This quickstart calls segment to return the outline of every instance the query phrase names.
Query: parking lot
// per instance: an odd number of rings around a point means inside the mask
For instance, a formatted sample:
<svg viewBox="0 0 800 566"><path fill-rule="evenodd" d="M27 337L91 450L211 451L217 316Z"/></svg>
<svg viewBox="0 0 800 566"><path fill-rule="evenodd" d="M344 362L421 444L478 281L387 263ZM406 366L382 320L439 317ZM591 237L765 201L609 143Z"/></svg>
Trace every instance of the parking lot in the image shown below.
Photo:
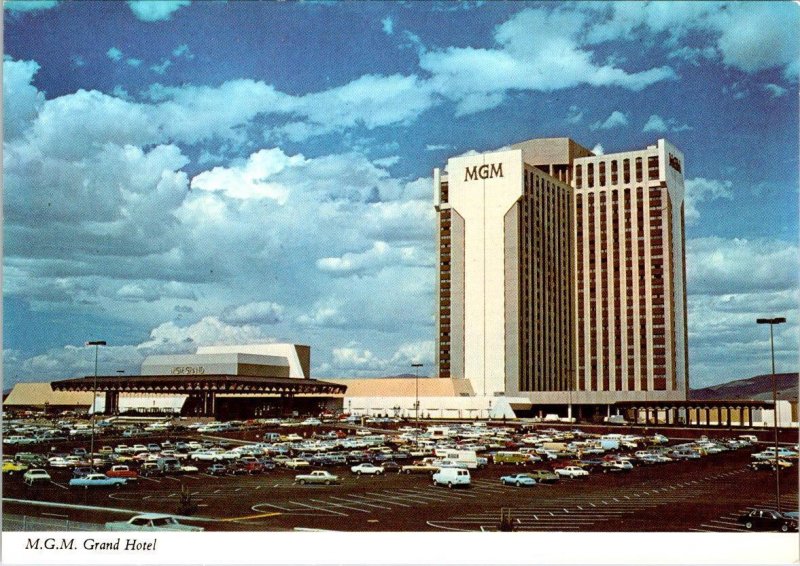
<svg viewBox="0 0 800 566"><path fill-rule="evenodd" d="M749 470L751 454L764 447L752 447L706 455L702 459L637 466L630 472L608 473L593 472L586 478L525 487L503 486L500 476L551 466L547 461L520 466L491 464L485 468L471 471L472 485L462 489L434 486L429 475L388 473L378 476L355 476L348 465L326 466L342 482L336 485L301 485L294 481L297 471L280 467L252 475L208 475L208 464L197 462L198 472L143 477L120 488L88 489L69 487L72 470L50 468L51 482L26 486L19 477L3 477L4 514L31 517L57 517L70 521L94 523L101 529L104 521L118 521L140 512L179 514L179 503L188 496L196 510L181 522L202 526L207 530L282 530L305 529L366 531L491 531L499 529L501 514L508 516L515 531L713 531L726 532L744 530L735 520L746 509L759 506L774 507L774 472ZM798 508L797 474L792 469L782 474L782 506L786 509ZM142 441L163 441L167 435L154 435ZM186 437L205 438L196 434Z"/></svg>

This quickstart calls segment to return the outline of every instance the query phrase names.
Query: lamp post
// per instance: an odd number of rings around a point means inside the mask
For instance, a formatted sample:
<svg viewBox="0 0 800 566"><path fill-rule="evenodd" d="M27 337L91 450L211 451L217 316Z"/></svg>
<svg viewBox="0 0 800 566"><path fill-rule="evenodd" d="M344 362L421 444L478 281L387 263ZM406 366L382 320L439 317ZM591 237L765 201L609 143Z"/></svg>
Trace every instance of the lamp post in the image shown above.
<svg viewBox="0 0 800 566"><path fill-rule="evenodd" d="M414 368L415 376L415 421L416 419L415 427L416 431L415 436L415 444L419 445L418 444L419 424L419 392L418 388L419 376L419 368L423 367L423 363L411 363L411 367Z"/></svg>
<svg viewBox="0 0 800 566"><path fill-rule="evenodd" d="M768 324L770 328L771 365L772 373L773 412L774 428L774 438L776 481L776 510L780 513L781 509L780 494L780 467L778 435L778 416L777 393L777 386L775 368L774 345L774 338L773 327L778 324L785 323L786 319L783 317L777 317L773 318L757 318L757 324Z"/></svg>
<svg viewBox="0 0 800 566"><path fill-rule="evenodd" d="M99 346L105 346L107 345L106 341L89 341L85 343L85 346L95 346L95 359L94 370L93 391L91 425L91 435L89 461L90 461L90 468L93 469L94 463L94 451L95 429L96 401L98 369L98 358Z"/></svg>

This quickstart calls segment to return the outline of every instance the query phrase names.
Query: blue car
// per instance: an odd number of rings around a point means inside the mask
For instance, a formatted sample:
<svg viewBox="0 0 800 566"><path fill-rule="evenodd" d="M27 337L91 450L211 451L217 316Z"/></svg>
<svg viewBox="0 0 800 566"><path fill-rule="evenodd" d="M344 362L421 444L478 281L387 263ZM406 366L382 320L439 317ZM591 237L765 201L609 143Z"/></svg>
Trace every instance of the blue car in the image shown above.
<svg viewBox="0 0 800 566"><path fill-rule="evenodd" d="M515 475L503 476L500 478L503 485L514 485L518 487L527 486L533 486L537 483L535 479L529 474L524 473L516 474Z"/></svg>
<svg viewBox="0 0 800 566"><path fill-rule="evenodd" d="M86 488L93 487L120 487L126 485L127 481L126 478L109 477L103 474L91 473L82 477L72 478L69 482L69 487L82 487Z"/></svg>

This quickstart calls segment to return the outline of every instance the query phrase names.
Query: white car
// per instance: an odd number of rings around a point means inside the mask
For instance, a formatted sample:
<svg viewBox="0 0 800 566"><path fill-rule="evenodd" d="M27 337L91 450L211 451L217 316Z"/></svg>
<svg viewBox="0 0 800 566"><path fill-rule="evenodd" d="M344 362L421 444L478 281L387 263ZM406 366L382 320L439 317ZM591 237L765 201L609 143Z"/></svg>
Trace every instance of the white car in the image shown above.
<svg viewBox="0 0 800 566"><path fill-rule="evenodd" d="M196 461L207 461L218 462L223 460L223 456L221 452L219 452L208 450L199 450L190 454L190 459Z"/></svg>
<svg viewBox="0 0 800 566"><path fill-rule="evenodd" d="M47 471L42 469L31 469L26 472L23 477L24 481L27 485L32 486L34 483L44 481L49 482L51 481L51 477Z"/></svg>
<svg viewBox="0 0 800 566"><path fill-rule="evenodd" d="M577 466L566 466L555 470L555 473L561 477L567 477L573 479L589 476L589 472Z"/></svg>
<svg viewBox="0 0 800 566"><path fill-rule="evenodd" d="M364 474L375 475L380 475L384 473L384 468L370 463L364 463L351 467L351 472L360 475Z"/></svg>
<svg viewBox="0 0 800 566"><path fill-rule="evenodd" d="M48 459L48 466L55 468L66 468L74 465L69 461L62 457L52 457Z"/></svg>
<svg viewBox="0 0 800 566"><path fill-rule="evenodd" d="M322 423L319 419L313 418L308 418L306 419L300 423L300 425L305 426L318 426L322 424Z"/></svg>
<svg viewBox="0 0 800 566"><path fill-rule="evenodd" d="M106 530L117 531L158 531L199 532L204 530L202 527L192 526L181 524L173 517L169 515L155 514L144 514L135 516L128 521L120 522L109 522L105 524Z"/></svg>

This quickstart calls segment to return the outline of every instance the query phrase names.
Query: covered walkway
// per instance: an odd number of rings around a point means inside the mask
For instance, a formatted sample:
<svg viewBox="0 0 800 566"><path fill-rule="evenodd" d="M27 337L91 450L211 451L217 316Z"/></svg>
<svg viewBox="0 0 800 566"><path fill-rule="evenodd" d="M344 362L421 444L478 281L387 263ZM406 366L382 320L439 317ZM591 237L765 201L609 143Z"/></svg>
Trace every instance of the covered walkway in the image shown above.
<svg viewBox="0 0 800 566"><path fill-rule="evenodd" d="M762 409L772 410L774 406L772 401L750 400L740 400L652 401L645 402L639 401L631 401L617 402L612 406L620 413L625 415L626 420L638 424L654 425L663 424L667 425L710 426L730 427L737 426L752 428L754 424L754 411Z"/></svg>

